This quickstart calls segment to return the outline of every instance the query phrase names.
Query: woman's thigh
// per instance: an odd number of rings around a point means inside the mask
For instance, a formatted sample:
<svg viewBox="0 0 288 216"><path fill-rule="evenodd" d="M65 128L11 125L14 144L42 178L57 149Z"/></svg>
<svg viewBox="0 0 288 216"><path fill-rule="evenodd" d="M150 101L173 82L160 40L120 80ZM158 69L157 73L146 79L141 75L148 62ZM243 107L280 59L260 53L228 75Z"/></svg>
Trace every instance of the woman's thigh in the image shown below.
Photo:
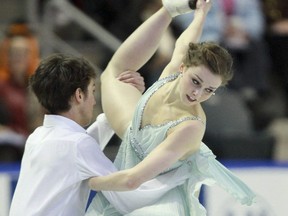
<svg viewBox="0 0 288 216"><path fill-rule="evenodd" d="M176 187L177 188L173 189L167 193L160 199L155 203L151 205L138 209L126 215L127 216L144 216L148 215L161 216L165 215L166 216L185 216L189 215L187 208L185 204L185 200L179 189Z"/></svg>
<svg viewBox="0 0 288 216"><path fill-rule="evenodd" d="M101 98L103 110L105 113L109 122L117 135L122 138L133 117L136 106L142 94L133 86L129 84L121 82L114 77L112 73L105 72L101 77Z"/></svg>

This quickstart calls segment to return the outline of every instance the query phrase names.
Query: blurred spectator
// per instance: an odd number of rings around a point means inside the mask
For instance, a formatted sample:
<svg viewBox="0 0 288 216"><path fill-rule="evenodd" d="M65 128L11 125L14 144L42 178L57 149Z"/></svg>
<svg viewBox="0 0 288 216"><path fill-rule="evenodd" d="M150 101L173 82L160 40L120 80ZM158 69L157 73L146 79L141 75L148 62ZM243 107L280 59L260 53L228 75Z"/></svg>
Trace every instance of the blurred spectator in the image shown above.
<svg viewBox="0 0 288 216"><path fill-rule="evenodd" d="M266 38L269 45L270 54L272 61L273 70L272 71L273 79L275 77L274 88L281 90L279 93L283 93L284 109L284 116L288 116L288 0L262 0L263 4L263 8L266 20Z"/></svg>
<svg viewBox="0 0 288 216"><path fill-rule="evenodd" d="M38 64L39 60L39 53L38 40L30 29L25 20L17 19L10 24L7 28L6 32L6 36L3 40L0 45L0 79L5 81L10 79L8 78L12 75L11 72L12 68L9 67L13 66L12 61L18 62L22 60L22 62L27 62L26 65L24 63L18 65L13 67L25 67L26 77L33 73ZM26 50L22 49L22 56L24 55L26 59L22 58L20 52L18 57L17 54L17 50L15 51L10 49L13 41L12 39L16 37L21 37L26 40L27 46ZM11 55L14 59L10 59ZM13 56L13 51L15 53Z"/></svg>
<svg viewBox="0 0 288 216"><path fill-rule="evenodd" d="M270 54L272 61L272 73L274 80L273 86L278 91L276 96L280 97L282 108L280 113L280 117L275 119L270 126L269 130L276 138L276 143L274 155L274 159L280 161L288 161L288 117L287 119L288 111L288 0L262 0L263 6L263 10L265 15L266 21L266 38L269 45Z"/></svg>
<svg viewBox="0 0 288 216"><path fill-rule="evenodd" d="M39 58L38 40L37 39L29 28L25 21L21 20L16 20L9 25L6 32L6 36L0 44L0 52L1 56L0 61L0 95L2 107L1 112L1 116L7 116L6 120L1 122L1 127L0 134L2 138L0 140L2 146L11 144L13 148L16 146L23 148L26 139L29 133L38 125L40 110L38 103L33 101L33 96L28 89L28 78L34 71L38 64Z"/></svg>

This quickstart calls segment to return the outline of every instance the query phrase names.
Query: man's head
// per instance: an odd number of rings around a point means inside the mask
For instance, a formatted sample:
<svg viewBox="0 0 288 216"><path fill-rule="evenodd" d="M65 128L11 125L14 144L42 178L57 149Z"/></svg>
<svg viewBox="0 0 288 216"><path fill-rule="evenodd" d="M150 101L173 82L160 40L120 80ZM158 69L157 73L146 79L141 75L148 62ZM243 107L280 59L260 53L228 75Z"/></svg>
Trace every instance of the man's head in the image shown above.
<svg viewBox="0 0 288 216"><path fill-rule="evenodd" d="M90 105L95 106L95 100L94 96L96 75L94 67L85 59L68 55L60 54L54 54L42 60L35 72L30 78L30 86L38 99L41 105L46 109L49 114L61 114L70 111L75 105L79 108L86 108L81 104L90 98ZM85 116L85 111L82 110L84 113ZM93 106L91 111L93 111Z"/></svg>

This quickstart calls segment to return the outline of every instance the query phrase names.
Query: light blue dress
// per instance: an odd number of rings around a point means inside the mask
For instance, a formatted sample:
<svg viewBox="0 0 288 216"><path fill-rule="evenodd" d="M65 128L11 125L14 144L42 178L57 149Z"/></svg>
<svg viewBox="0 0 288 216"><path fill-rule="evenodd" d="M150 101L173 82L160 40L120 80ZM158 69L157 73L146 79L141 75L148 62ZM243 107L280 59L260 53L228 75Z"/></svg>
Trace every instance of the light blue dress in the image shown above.
<svg viewBox="0 0 288 216"><path fill-rule="evenodd" d="M250 205L253 201L255 194L239 179L235 176L219 162L215 159L215 155L211 151L203 142L198 151L185 160L179 161L163 173L177 170L179 176L184 175L190 175L185 183L172 189L159 199L152 204L135 210L126 214L119 213L106 199L102 193L98 193L90 205L86 214L88 216L117 216L121 215L136 216L190 216L202 216L206 215L206 210L200 203L197 196L202 184L211 185L216 183L238 200L243 204ZM174 81L179 76L179 72L157 81L154 85L150 87L142 97L138 104L134 118L131 125L128 129L115 160L116 167L121 170L133 167L140 162L158 145L165 139L168 130L184 121L190 120L201 121L199 117L191 116L172 121L159 125L148 125L143 128L140 127L144 109L150 97L160 88L168 82ZM141 193L136 199L141 203Z"/></svg>

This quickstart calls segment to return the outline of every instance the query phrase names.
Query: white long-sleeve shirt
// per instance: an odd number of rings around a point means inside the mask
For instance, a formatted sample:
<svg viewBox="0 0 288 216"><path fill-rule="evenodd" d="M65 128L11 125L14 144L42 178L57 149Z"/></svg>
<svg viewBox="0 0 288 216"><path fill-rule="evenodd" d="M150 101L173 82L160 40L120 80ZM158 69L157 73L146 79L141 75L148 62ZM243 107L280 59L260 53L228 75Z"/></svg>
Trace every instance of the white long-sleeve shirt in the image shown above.
<svg viewBox="0 0 288 216"><path fill-rule="evenodd" d="M36 129L29 137L26 143L19 177L12 201L9 216L80 216L84 215L90 190L87 182L90 177L107 175L117 170L111 161L102 152L114 133L110 127L104 114L101 114L93 124L86 130L75 122L70 119L57 115L45 115L43 126ZM127 213L152 203L172 188L182 183L188 176L172 172L149 181L140 186L137 190L124 192L118 192L108 191L103 193L106 197L115 207L120 212ZM184 176L179 179L179 174ZM137 202L140 198L142 202Z"/></svg>
<svg viewBox="0 0 288 216"><path fill-rule="evenodd" d="M97 141L87 134L85 129L70 119L57 115L45 115L43 126L39 127L31 134L27 140L21 166L20 174L13 198L10 210L10 216L30 216L35 215L44 216L58 216L62 215L65 216L84 215L90 190L86 181L91 177L105 175L117 171L113 164L102 152L98 143L103 141L108 142L114 132L106 125L104 120L94 123L94 129L99 127L102 135L97 137ZM101 124L105 124L102 129Z"/></svg>

